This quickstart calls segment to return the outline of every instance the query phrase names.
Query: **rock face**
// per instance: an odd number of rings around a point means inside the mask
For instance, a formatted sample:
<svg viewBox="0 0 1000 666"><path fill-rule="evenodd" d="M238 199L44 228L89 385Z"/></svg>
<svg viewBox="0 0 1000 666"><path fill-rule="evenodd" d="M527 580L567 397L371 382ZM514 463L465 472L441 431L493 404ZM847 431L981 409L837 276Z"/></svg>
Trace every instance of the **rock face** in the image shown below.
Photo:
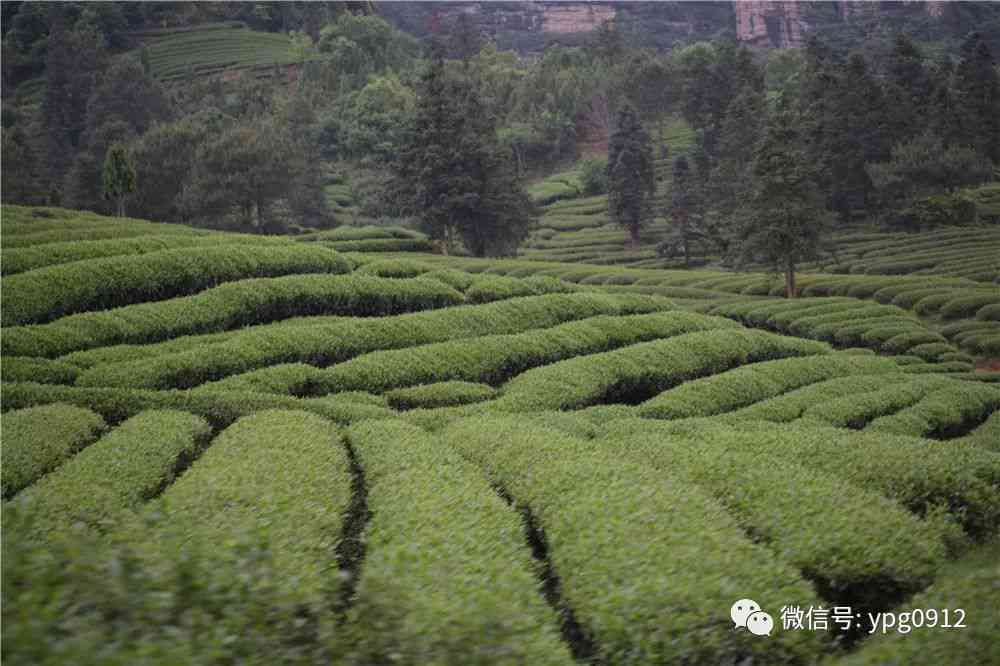
<svg viewBox="0 0 1000 666"><path fill-rule="evenodd" d="M962 3L908 0L897 1L855 0L824 2L802 0L737 0L730 2L691 1L631 2L494 2L379 2L379 11L396 26L421 38L447 31L461 13L472 19L484 36L496 42L500 49L511 49L523 54L540 52L549 44L578 45L592 30L608 20L640 29L644 47L666 50L679 43L729 36L759 48L799 48L811 32L826 33L846 48L854 48L863 41L873 25L884 21L895 30L905 30L912 25L936 39L967 31L1000 20L1000 3Z"/></svg>
<svg viewBox="0 0 1000 666"><path fill-rule="evenodd" d="M736 17L738 40L754 46L777 48L796 48L802 45L805 26L801 16L800 3L794 1L773 1L769 0L755 1L734 1Z"/></svg>

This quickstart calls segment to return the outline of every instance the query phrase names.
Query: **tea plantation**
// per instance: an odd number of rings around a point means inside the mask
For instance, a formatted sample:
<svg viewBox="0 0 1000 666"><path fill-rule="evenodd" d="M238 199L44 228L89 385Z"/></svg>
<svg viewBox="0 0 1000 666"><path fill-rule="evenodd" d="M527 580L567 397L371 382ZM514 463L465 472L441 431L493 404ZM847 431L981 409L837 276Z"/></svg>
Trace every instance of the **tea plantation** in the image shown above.
<svg viewBox="0 0 1000 666"><path fill-rule="evenodd" d="M489 260L431 254L426 237L402 227L359 226L278 238L239 235L57 209L2 207L2 333L3 657L12 664L844 664L1000 664L1000 382L984 368L1000 356L1000 308L994 231L856 236L835 263L818 263L800 278L802 298L784 300L782 279L766 273L666 269L636 257L605 263L601 224L598 200L554 202L522 259ZM913 627L906 633L872 627L870 614L962 609L965 627ZM851 609L852 625L794 629L784 621L788 608ZM774 618L770 637L733 628L730 606L749 597ZM595 222L578 252L565 232L589 228Z"/></svg>

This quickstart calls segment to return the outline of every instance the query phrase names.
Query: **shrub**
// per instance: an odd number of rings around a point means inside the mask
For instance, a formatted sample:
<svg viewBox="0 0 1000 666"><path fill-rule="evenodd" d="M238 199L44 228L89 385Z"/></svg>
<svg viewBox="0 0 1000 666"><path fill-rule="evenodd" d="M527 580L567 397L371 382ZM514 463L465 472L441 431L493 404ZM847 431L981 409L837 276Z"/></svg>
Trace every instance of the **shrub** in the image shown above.
<svg viewBox="0 0 1000 666"><path fill-rule="evenodd" d="M776 662L814 661L822 640L811 632L780 632L765 644L752 641L746 632L717 631L709 641L696 628L716 623L720 608L727 608L748 589L759 590L761 607L778 607L792 598L807 603L815 598L809 586L794 571L766 549L750 542L727 512L707 494L671 473L625 458L618 452L515 417L465 419L449 426L441 438L484 469L493 481L529 512L551 546L549 557L559 576L563 598L597 648L599 661L618 664L680 663L719 663L758 654Z"/></svg>
<svg viewBox="0 0 1000 666"><path fill-rule="evenodd" d="M578 290L575 286L552 277L546 277L540 276L523 279L492 275L477 277L466 291L466 298L472 303L482 303L522 296L526 296L550 293L565 293Z"/></svg>
<svg viewBox="0 0 1000 666"><path fill-rule="evenodd" d="M453 269L436 269L422 274L421 278L437 280L460 291L464 291L475 282L474 276L466 272Z"/></svg>
<svg viewBox="0 0 1000 666"><path fill-rule="evenodd" d="M616 436L613 431L596 443L621 458L641 463L706 490L729 509L742 526L814 581L826 600L871 610L891 608L901 594L919 589L929 582L946 555L940 527L922 522L897 503L875 492L854 487L833 474L801 466L780 456L731 446L713 440L667 437L660 433ZM885 539L886 531L895 535L894 540Z"/></svg>
<svg viewBox="0 0 1000 666"><path fill-rule="evenodd" d="M749 414L755 404L744 418L737 413L714 419L693 419L669 422L646 419L627 419L618 421L605 428L607 436L625 436L628 432L653 433L665 437L682 437L700 442L709 442L721 451L742 451L748 454L783 459L893 499L919 515L933 514L944 508L970 535L980 537L994 533L1000 517L1000 473L993 453L975 447L946 442L929 443L920 438L820 426L817 422L771 423L751 420ZM867 380L870 387L885 383L885 375L874 377L851 377L832 380L827 384L837 384L842 392ZM797 391L817 395L817 384Z"/></svg>
<svg viewBox="0 0 1000 666"><path fill-rule="evenodd" d="M749 405L807 385L841 376L866 374L870 375L898 372L898 366L892 360L867 356L836 355L828 354L801 358L783 359L750 364L712 376L686 382L643 403L639 408L639 415L646 417L672 419L714 415Z"/></svg>
<svg viewBox="0 0 1000 666"><path fill-rule="evenodd" d="M5 356L0 363L0 376L4 382L21 382L26 381L42 383L63 384L72 384L81 371L72 364L40 358L13 356Z"/></svg>
<svg viewBox="0 0 1000 666"><path fill-rule="evenodd" d="M806 409L802 415L802 419L814 419L833 426L857 429L863 428L875 419L910 406L931 392L949 385L954 381L938 376L917 378L903 383L895 383L882 389L847 395L818 403Z"/></svg>
<svg viewBox="0 0 1000 666"><path fill-rule="evenodd" d="M894 414L877 419L868 426L874 432L887 432L917 436L944 437L952 436L955 430L961 431L967 423L980 423L1000 407L1000 387L968 382L955 382L954 385L931 392L910 407Z"/></svg>
<svg viewBox="0 0 1000 666"><path fill-rule="evenodd" d="M32 483L94 440L105 427L104 419L90 410L65 404L55 404L33 407L9 403L5 395L4 407L16 409L3 414L3 430L0 475L2 479L2 496L6 499ZM38 384L44 391L49 388ZM20 406L29 407L24 409L16 408Z"/></svg>
<svg viewBox="0 0 1000 666"><path fill-rule="evenodd" d="M496 404L503 409L517 411L536 411L540 409L572 409L603 402L638 402L685 381L720 372L739 365L794 356L803 356L828 352L830 347L821 343L779 336L761 331L737 329L733 330L713 330L686 334L667 339L641 343L617 350L569 359L528 371L514 378L503 387L503 394Z"/></svg>
<svg viewBox="0 0 1000 666"><path fill-rule="evenodd" d="M273 548L273 579L245 581L250 595L255 590L298 601L308 608L327 607L342 578L335 573L337 544L352 495L350 462L337 427L317 415L299 411L267 410L242 418L218 435L203 455L138 519L116 531L116 537L135 543L143 560L154 564L196 553L211 563L198 585L223 585L246 574L239 567L239 549L228 545L243 542L248 536Z"/></svg>
<svg viewBox="0 0 1000 666"><path fill-rule="evenodd" d="M969 434L955 440L956 443L967 444L981 447L995 452L1000 453L1000 409L992 413L983 423L974 429Z"/></svg>
<svg viewBox="0 0 1000 666"><path fill-rule="evenodd" d="M463 302L462 294L438 282L419 279L397 280L355 274L345 275L301 275L243 280L222 285L191 296L127 306L109 311L72 315L51 323L7 330L4 343L6 352L37 356L54 356L78 350L118 343L148 343L188 334L214 332L296 316L336 314L358 316L390 315L413 310L438 308Z"/></svg>
<svg viewBox="0 0 1000 666"><path fill-rule="evenodd" d="M269 244L265 246L236 245L185 248L153 252L140 256L109 257L44 268L3 278L3 326L43 322L77 312L115 307L150 299L161 299L194 292L224 282L253 277L264 277L295 273L345 273L353 267L332 250L316 247Z"/></svg>
<svg viewBox="0 0 1000 666"><path fill-rule="evenodd" d="M495 397L496 391L493 387L484 384L460 381L445 381L391 390L386 393L386 397L393 408L404 410L418 408L434 408L469 404L489 400Z"/></svg>
<svg viewBox="0 0 1000 666"><path fill-rule="evenodd" d="M606 194L608 190L607 167L607 158L593 157L582 162L580 169L580 181L582 185L584 194L590 196Z"/></svg>
<svg viewBox="0 0 1000 666"><path fill-rule="evenodd" d="M556 615L538 592L536 566L525 542L520 517L495 493L480 470L418 428L400 423L368 422L352 427L346 434L363 468L372 518L364 535L367 552L350 619L360 663L494 663L497 653L519 664L574 664L556 629Z"/></svg>
<svg viewBox="0 0 1000 666"><path fill-rule="evenodd" d="M976 313L976 319L981 321L1000 322L1000 303L993 303L982 306Z"/></svg>
<svg viewBox="0 0 1000 666"><path fill-rule="evenodd" d="M592 294L580 293L539 296L474 306L462 306L434 311L388 317L350 320L314 326L279 327L258 331L251 329L232 336L221 343L136 361L94 366L80 376L77 383L94 386L126 386L156 388L187 388L235 374L278 363L297 362L326 366L375 349L391 349L488 334L513 333L603 314L627 314L670 310L669 302L647 296Z"/></svg>
<svg viewBox="0 0 1000 666"><path fill-rule="evenodd" d="M911 354L916 355L928 361L939 361L944 354L952 353L956 351L952 345L941 342L932 342L914 346L907 351Z"/></svg>
<svg viewBox="0 0 1000 666"><path fill-rule="evenodd" d="M435 269L434 266L413 260L405 259L379 259L368 263L358 268L357 272L388 278L411 278Z"/></svg>
<svg viewBox="0 0 1000 666"><path fill-rule="evenodd" d="M90 241L74 241L58 243L48 243L36 246L6 248L2 249L2 275L9 275L54 265L83 260L122 255L139 255L168 249L225 244L248 243L264 244L272 241L256 236L243 236L235 234L207 234L193 235L176 234L170 235ZM7 237L5 228L5 243Z"/></svg>
<svg viewBox="0 0 1000 666"><path fill-rule="evenodd" d="M996 564L1000 559L1000 544L994 543L978 548L946 568L929 588L908 601L906 606L895 611L899 619L898 628L877 633L857 651L838 662L846 666L872 666L895 663L923 666L946 663L956 666L977 666L990 663L1000 663L1000 647L992 629L1000 624L1000 607L996 603L996 581L1000 573ZM928 609L935 609L934 623L939 627L947 623L952 629L931 629ZM914 629L918 614L927 629ZM955 623L962 623L963 628L954 628ZM949 617L945 617L943 609L948 609ZM963 613L955 613L959 607Z"/></svg>
<svg viewBox="0 0 1000 666"><path fill-rule="evenodd" d="M157 391L133 389L68 387L28 383L2 384L2 395L5 407L15 409L61 402L88 408L100 414L111 424L119 423L146 410L165 409L184 411L204 417L216 428L226 427L239 418L264 410L277 409L309 411L337 423L348 424L357 420L375 418L392 418L397 415L389 408L360 401L353 395L342 397L337 395L303 400L290 397L238 391L223 392Z"/></svg>
<svg viewBox="0 0 1000 666"><path fill-rule="evenodd" d="M968 295L952 299L946 302L940 307L939 312L943 319L971 318L977 316L977 311L984 307L991 306L996 306L1000 307L1000 294L995 293L988 293Z"/></svg>
<svg viewBox="0 0 1000 666"><path fill-rule="evenodd" d="M697 331L738 327L730 321L684 312L662 313L616 317L602 316L564 323L554 327L514 334L475 337L400 349L375 351L315 373L301 390L328 393L358 389L378 392L393 388L444 380L457 380L497 385L526 370L576 356L601 352L641 342Z"/></svg>
<svg viewBox="0 0 1000 666"><path fill-rule="evenodd" d="M106 532L124 510L133 508L156 495L172 481L177 471L191 461L208 442L212 430L204 419L184 412L168 411L147 411L129 419L18 496L15 501L24 503L34 518L32 528L39 533L67 529L78 523Z"/></svg>

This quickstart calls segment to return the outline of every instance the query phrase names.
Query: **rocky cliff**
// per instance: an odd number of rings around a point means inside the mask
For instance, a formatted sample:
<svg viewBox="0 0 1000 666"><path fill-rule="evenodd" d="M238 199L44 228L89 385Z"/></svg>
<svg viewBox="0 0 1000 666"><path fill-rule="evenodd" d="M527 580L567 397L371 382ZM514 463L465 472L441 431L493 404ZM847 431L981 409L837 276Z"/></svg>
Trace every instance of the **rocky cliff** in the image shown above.
<svg viewBox="0 0 1000 666"><path fill-rule="evenodd" d="M460 13L471 17L484 35L495 41L499 47L526 53L539 52L549 43L579 44L590 31L608 19L637 28L645 46L666 50L679 43L728 35L753 46L765 48L799 48L810 33L819 32L849 48L857 46L874 28L917 32L923 39L939 39L963 35L967 30L1000 30L1000 3L975 2L840 0L832 3L795 0L739 0L730 2L388 2L378 5L382 14L399 27L422 38L447 29Z"/></svg>

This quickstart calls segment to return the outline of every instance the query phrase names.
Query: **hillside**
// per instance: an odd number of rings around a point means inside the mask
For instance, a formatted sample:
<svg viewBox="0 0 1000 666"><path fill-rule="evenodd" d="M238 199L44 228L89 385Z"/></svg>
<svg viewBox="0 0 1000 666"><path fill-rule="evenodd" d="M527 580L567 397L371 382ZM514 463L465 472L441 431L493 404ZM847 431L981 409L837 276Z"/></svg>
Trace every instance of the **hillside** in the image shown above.
<svg viewBox="0 0 1000 666"><path fill-rule="evenodd" d="M804 299L769 297L769 275L650 270L529 261L467 259L422 253L421 238L400 228L347 228L289 239L255 237L52 209L3 207L3 338L4 652L10 659L55 664L65 652L152 663L202 663L211 655L243 654L229 636L254 636L251 661L381 662L387 654L404 663L466 663L471 650L532 663L644 664L658 661L869 664L897 655L948 654L949 664L980 664L995 644L989 631L998 609L982 583L994 575L1000 496L997 490L1000 393L995 374L973 371L974 354L1000 355L997 290L933 276L805 275ZM971 631L921 631L904 640L865 637L868 628L805 631L783 627L779 608L790 603L807 607L849 605L860 614L932 605L964 608ZM748 595L773 615L774 632L768 641L732 629L728 608ZM942 336L937 317L952 327L991 331L975 339ZM301 618L338 631L305 631ZM126 644L111 640L122 629L133 638Z"/></svg>

